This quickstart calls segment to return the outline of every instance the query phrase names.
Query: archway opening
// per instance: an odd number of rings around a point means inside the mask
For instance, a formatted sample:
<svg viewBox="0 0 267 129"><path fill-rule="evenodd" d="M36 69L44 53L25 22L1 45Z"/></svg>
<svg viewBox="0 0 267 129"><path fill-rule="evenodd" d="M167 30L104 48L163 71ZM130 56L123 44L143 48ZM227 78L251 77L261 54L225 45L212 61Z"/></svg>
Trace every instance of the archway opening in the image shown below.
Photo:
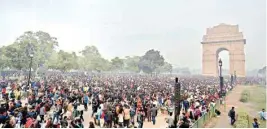
<svg viewBox="0 0 267 129"><path fill-rule="evenodd" d="M217 50L217 55L216 53L217 57L217 63L218 69L217 68L218 74L219 76L219 66L218 62L220 58L222 61L222 75L225 76L229 76L230 66L230 57L229 59L230 55L229 50L228 50L225 48L221 48Z"/></svg>

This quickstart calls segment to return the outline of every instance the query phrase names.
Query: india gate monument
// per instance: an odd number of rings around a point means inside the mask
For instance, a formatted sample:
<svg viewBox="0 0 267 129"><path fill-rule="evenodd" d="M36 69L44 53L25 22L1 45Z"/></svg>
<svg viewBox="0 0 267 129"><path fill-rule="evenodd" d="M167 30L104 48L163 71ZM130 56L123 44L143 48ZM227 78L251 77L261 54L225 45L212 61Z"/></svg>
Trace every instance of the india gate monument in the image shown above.
<svg viewBox="0 0 267 129"><path fill-rule="evenodd" d="M232 74L237 73L235 74L239 77L245 77L246 72L245 71L245 59L244 46L246 43L246 39L244 39L243 34L243 33L239 31L239 29L238 25L233 25L221 24L211 28L207 28L206 33L203 37L203 41L201 42L202 46L202 74L208 76L217 76L219 75L218 56L221 51L226 50L229 52L229 65L230 63L229 75Z"/></svg>

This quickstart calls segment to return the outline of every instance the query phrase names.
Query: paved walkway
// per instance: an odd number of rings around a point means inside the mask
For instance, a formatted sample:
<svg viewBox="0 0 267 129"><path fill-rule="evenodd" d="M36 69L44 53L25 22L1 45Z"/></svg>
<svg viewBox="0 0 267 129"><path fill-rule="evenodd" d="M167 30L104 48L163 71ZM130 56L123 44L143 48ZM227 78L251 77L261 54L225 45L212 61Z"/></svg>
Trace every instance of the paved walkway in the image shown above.
<svg viewBox="0 0 267 129"><path fill-rule="evenodd" d="M216 122L216 125L212 128L233 128L230 124L230 118L228 117L228 113L231 108L234 107L235 107L236 111L237 112L240 107L244 108L245 106L245 104L239 101L241 94L243 90L248 88L248 86L239 86L235 87L232 91L226 98L226 110L225 112L223 107L221 111L221 115Z"/></svg>

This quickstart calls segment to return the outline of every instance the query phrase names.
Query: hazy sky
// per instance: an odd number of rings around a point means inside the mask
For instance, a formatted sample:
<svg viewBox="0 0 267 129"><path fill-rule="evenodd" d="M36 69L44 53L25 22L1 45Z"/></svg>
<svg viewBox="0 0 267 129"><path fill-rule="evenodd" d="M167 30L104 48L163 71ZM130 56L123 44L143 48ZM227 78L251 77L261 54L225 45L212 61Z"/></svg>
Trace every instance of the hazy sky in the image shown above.
<svg viewBox="0 0 267 129"><path fill-rule="evenodd" d="M0 46L11 44L15 39L26 31L33 30L31 31L41 30L49 33L53 36L58 38L60 49L68 51L78 51L87 45L94 45L98 47L103 57L110 59L116 56L123 56L142 55L148 50L153 48L161 51L166 60L176 66L183 67L187 66L193 69L200 69L202 60L202 49L200 43L205 32L206 28L214 26L221 23L232 24L238 24L247 41L246 48L246 69L253 69L263 67L266 63L266 23L266 7L265 0L0 0ZM228 55L225 52L221 55L225 64L228 64ZM230 67L226 65L225 68Z"/></svg>

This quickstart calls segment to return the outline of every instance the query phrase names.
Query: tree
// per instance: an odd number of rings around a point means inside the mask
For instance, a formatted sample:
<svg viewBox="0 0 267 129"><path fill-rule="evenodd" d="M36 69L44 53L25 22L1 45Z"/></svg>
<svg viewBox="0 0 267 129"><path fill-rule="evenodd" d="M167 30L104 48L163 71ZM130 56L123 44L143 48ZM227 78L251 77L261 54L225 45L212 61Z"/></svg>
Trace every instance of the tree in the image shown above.
<svg viewBox="0 0 267 129"><path fill-rule="evenodd" d="M157 71L160 72L167 72L172 73L173 68L171 64L167 62L164 62L164 65L158 68Z"/></svg>
<svg viewBox="0 0 267 129"><path fill-rule="evenodd" d="M16 42L6 47L5 48L4 56L6 57L8 62L9 62L10 67L20 70L25 69L29 67L29 63L30 59L27 55L25 49L26 51L26 44L24 43L18 43Z"/></svg>
<svg viewBox="0 0 267 129"><path fill-rule="evenodd" d="M93 46L85 46L85 47L81 52L84 57L90 57L88 58L97 57L101 57L101 55L98 50L97 47Z"/></svg>
<svg viewBox="0 0 267 129"><path fill-rule="evenodd" d="M78 58L78 57L75 52L72 52L71 54L72 68L75 69L79 69Z"/></svg>
<svg viewBox="0 0 267 129"><path fill-rule="evenodd" d="M111 60L112 68L115 70L121 70L123 68L124 64L123 60L118 57L116 57Z"/></svg>
<svg viewBox="0 0 267 129"><path fill-rule="evenodd" d="M161 54L160 56L160 52L156 50L152 49L148 51L147 51L144 56L141 57L139 64L139 69L146 73L151 73L153 72L158 68L164 65L164 58Z"/></svg>
<svg viewBox="0 0 267 129"><path fill-rule="evenodd" d="M58 58L57 67L56 65L57 69L59 69L63 71L67 71L74 68L75 66L74 62L75 58L73 53L69 53L62 50L61 49L58 53Z"/></svg>
<svg viewBox="0 0 267 129"><path fill-rule="evenodd" d="M88 70L99 70L100 65L99 67L100 64L101 66L100 61L102 60L101 57L102 59L101 55L98 50L95 46L85 46L85 48L80 52L83 56L83 58L84 60L80 62L83 64L83 69Z"/></svg>
<svg viewBox="0 0 267 129"><path fill-rule="evenodd" d="M48 69L57 69L58 67L58 62L59 64L58 59L58 54L55 50L53 53L52 51L50 58L49 58L47 62L46 60L46 64L45 64Z"/></svg>
<svg viewBox="0 0 267 129"><path fill-rule="evenodd" d="M6 48L5 46L4 46L0 48L0 70L5 68L9 67L10 63L10 60L7 58L5 53L6 53L5 47Z"/></svg>
<svg viewBox="0 0 267 129"><path fill-rule="evenodd" d="M5 56L9 59L11 59L11 67L21 70L22 69L28 69L29 65L30 58L29 57L29 53L33 53L34 54L33 59L33 63L32 67L35 69L39 67L41 65L45 64L47 60L51 55L51 53L53 53L55 47L59 45L56 38L50 36L48 33L40 31L36 32L28 31L22 35L17 38L14 43L10 45L5 48ZM29 46L31 46L31 49L29 49Z"/></svg>
<svg viewBox="0 0 267 129"><path fill-rule="evenodd" d="M139 72L140 71L138 67L138 64L140 60L140 57L138 56L134 56L132 57L126 56L124 60L123 59L124 63L125 70L126 70L134 72Z"/></svg>

